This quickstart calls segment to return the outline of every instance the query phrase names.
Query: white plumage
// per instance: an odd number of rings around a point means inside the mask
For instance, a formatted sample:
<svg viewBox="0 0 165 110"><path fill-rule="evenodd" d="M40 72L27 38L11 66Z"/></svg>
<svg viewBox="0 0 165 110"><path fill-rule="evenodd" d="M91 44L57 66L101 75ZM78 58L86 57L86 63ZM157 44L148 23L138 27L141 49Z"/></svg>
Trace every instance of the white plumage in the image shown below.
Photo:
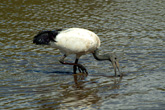
<svg viewBox="0 0 165 110"><path fill-rule="evenodd" d="M51 42L51 46L52 46L59 49L61 52L67 55L72 54L76 54L76 56L77 58L81 56L82 55L89 53L94 53L95 50L99 47L100 47L100 40L98 36L94 33L91 31L85 29L79 28L72 28L59 32L60 33L56 36L55 41L57 42Z"/></svg>

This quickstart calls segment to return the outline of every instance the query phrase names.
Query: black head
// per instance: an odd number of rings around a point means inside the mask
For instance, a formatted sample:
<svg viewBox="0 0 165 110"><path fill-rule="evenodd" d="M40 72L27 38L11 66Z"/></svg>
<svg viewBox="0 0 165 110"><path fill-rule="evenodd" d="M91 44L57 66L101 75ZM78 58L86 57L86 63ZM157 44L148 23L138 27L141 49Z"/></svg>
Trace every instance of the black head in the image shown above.
<svg viewBox="0 0 165 110"><path fill-rule="evenodd" d="M97 60L101 61L105 60L109 60L112 64L114 69L115 75L116 77L117 75L117 70L116 72L117 68L122 77L122 73L120 71L119 66L119 62L117 57L115 53L111 53L107 54L99 55L99 51L100 50L96 49L93 54L94 58Z"/></svg>
<svg viewBox="0 0 165 110"><path fill-rule="evenodd" d="M38 45L49 45L50 41L55 42L56 42L55 39L55 38L58 33L58 31L43 31L39 32L35 37L34 35L33 43L34 43Z"/></svg>
<svg viewBox="0 0 165 110"><path fill-rule="evenodd" d="M109 60L112 64L114 68L115 74L116 77L117 75L116 69L117 67L119 74L120 72L120 76L124 76L123 75L120 71L119 66L119 62L118 58L115 53L111 53L110 55L109 53Z"/></svg>

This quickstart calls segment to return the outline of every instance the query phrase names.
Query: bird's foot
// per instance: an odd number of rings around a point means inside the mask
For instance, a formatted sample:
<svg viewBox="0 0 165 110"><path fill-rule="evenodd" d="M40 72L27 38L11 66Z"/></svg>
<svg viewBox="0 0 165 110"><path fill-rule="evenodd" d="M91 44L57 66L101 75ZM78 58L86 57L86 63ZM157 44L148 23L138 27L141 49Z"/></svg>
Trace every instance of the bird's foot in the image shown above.
<svg viewBox="0 0 165 110"><path fill-rule="evenodd" d="M88 74L88 73L86 69L83 65L79 64L78 66L77 64L79 72L81 73Z"/></svg>

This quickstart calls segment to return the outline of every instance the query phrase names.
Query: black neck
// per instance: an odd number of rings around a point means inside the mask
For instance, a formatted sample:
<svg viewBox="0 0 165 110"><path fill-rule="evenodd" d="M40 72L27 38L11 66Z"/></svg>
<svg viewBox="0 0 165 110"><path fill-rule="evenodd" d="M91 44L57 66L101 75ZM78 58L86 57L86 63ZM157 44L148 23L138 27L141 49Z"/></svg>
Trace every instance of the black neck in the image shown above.
<svg viewBox="0 0 165 110"><path fill-rule="evenodd" d="M109 54L99 55L99 50L97 48L93 54L94 58L97 60L101 61L106 60L110 60L110 58Z"/></svg>

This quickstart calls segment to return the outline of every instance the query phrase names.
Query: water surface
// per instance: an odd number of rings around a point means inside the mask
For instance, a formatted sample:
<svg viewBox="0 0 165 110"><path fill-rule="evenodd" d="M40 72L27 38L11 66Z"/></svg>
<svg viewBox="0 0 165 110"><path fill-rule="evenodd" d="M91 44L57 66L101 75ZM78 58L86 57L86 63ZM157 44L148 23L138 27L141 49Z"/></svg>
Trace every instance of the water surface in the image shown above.
<svg viewBox="0 0 165 110"><path fill-rule="evenodd" d="M164 79L165 54L164 42L165 38L165 11L164 7L165 1L161 0L93 0L89 1L85 0L61 0L54 1L50 0L13 0L11 1L1 1L0 6L1 14L0 23L0 109L67 109L101 109L99 110L110 109L116 110L120 109L131 110L135 109L150 110L161 110L165 109L165 83ZM79 27L88 29L96 33L101 38L101 53L105 53L116 52L120 60L121 69L124 74L124 78L116 77L118 78L113 77L114 72L110 62L99 62L94 59L92 55L81 56L80 63L86 67L89 73L88 77L84 77L80 74L76 75L72 75L72 67L63 65L58 62L61 56L60 52L56 49L51 48L47 46L37 46L32 44L33 36L43 30L52 30L60 28L69 28L71 27ZM74 62L74 56L70 56L66 60L70 62Z"/></svg>

